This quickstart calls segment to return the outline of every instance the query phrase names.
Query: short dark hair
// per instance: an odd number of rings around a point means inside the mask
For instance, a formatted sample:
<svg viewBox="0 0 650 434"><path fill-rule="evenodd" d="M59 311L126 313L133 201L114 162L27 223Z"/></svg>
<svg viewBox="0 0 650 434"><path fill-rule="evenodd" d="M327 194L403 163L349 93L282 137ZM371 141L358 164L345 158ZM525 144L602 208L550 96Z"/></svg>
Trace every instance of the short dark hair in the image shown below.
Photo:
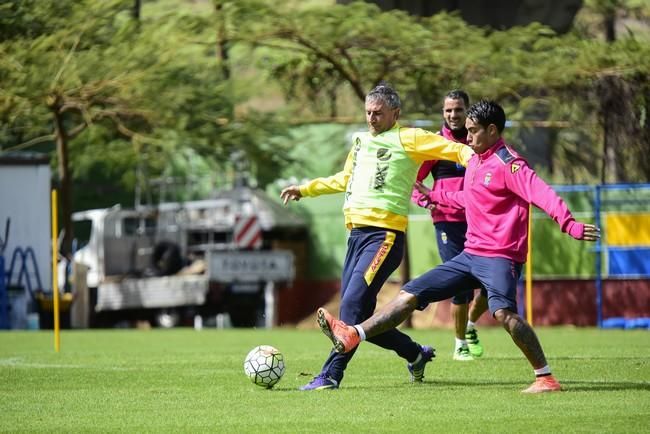
<svg viewBox="0 0 650 434"><path fill-rule="evenodd" d="M366 101L373 100L379 100L386 104L389 108L393 109L397 109L401 107L401 103L400 98L396 90L389 84L385 82L381 82L371 90L366 96Z"/></svg>
<svg viewBox="0 0 650 434"><path fill-rule="evenodd" d="M452 90L446 94L444 100L448 99L457 100L461 99L464 101L465 107L469 107L469 101L470 103L469 95L464 91L460 89L455 89L453 90Z"/></svg>
<svg viewBox="0 0 650 434"><path fill-rule="evenodd" d="M486 128L491 124L494 124L497 128L499 133L501 133L505 127L506 117L503 108L495 102L490 100L480 100L469 108L467 112L467 118L471 119L474 122Z"/></svg>

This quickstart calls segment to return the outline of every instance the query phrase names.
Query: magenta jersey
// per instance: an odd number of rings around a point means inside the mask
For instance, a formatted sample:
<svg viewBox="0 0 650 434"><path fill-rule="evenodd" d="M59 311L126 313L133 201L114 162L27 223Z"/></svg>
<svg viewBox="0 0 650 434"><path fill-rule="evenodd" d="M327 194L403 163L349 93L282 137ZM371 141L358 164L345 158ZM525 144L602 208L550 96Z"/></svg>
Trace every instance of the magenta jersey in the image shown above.
<svg viewBox="0 0 650 434"><path fill-rule="evenodd" d="M465 246L465 251L476 255L508 258L519 263L525 263L527 252L528 220L530 203L543 210L560 225L561 229L575 238L582 238L584 230L584 224L576 222L564 201L528 166L527 162L512 150L502 139L482 154L473 156L468 163L462 192L431 192L430 201L458 208L465 208L468 227Z"/></svg>
<svg viewBox="0 0 650 434"><path fill-rule="evenodd" d="M458 191L462 190L465 168L460 164L454 162L443 160L431 160L423 162L419 169L416 180L421 181L431 174L434 181L432 191ZM465 210L451 207L440 204L435 207L431 212L431 216L434 223L441 222L465 222ZM428 197L414 188L412 194L412 202L422 207L427 207L430 202ZM444 124L438 133L449 140L461 143L467 144L466 139L462 140L456 139Z"/></svg>

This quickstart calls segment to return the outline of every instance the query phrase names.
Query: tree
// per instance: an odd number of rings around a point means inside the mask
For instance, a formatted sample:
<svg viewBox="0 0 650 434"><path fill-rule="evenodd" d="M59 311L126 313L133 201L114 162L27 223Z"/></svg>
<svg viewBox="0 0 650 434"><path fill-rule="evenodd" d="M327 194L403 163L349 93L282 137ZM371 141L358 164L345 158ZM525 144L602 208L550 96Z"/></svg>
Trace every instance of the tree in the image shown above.
<svg viewBox="0 0 650 434"><path fill-rule="evenodd" d="M64 9L69 21L64 26L28 37L19 35L4 42L0 48L4 54L0 62L0 75L9 86L0 96L0 116L6 121L3 133L9 143L18 144L9 149L23 149L40 144L55 144L61 194L62 225L65 231L61 252L68 254L71 249L72 180L75 172L82 175L89 167L110 169L101 162L105 160L122 165L124 173L134 173L139 161L151 177L164 174L170 161L187 154L178 151L189 146L199 155L209 160L213 168L227 168L233 149L241 149L255 162L266 161L271 170L286 163L283 150L289 144L276 141L274 157L269 159L259 149L268 135L280 136L281 126L267 115L236 117L229 84L215 74L217 63L213 50L206 50L206 45L195 41L196 28L202 22L190 14L175 14L174 19L142 18L138 24L133 21L129 2L115 1L102 4L69 2ZM134 175L123 175L122 182L135 183Z"/></svg>
<svg viewBox="0 0 650 434"><path fill-rule="evenodd" d="M635 21L642 25L645 21L646 28L650 18L650 4L644 0L586 0L585 4L577 18L576 27L578 31L586 36L593 37L601 35L604 40L611 43L620 38L618 32L621 27L625 28L628 34L634 34L634 29L628 26Z"/></svg>
<svg viewBox="0 0 650 434"><path fill-rule="evenodd" d="M120 11L118 3L109 3L102 9L98 9L93 22L84 21L82 29L68 28L37 36L33 39L15 40L5 45L6 57L3 65L14 93L3 97L10 101L18 102L20 107L17 112L10 102L6 107L15 113L15 120L25 126L25 136L30 136L26 144L50 141L55 142L58 164L63 234L61 252L65 255L70 254L72 239L72 176L70 168L69 142L93 124L110 123L117 133L131 138L137 135L137 129L147 129L148 117L129 96L136 76L127 72L117 74L102 60L107 54L126 53L126 46L114 46L100 43L106 36L97 31L102 23L110 23ZM80 11L74 7L62 10L73 15ZM101 53L95 49L99 46L104 47Z"/></svg>
<svg viewBox="0 0 650 434"><path fill-rule="evenodd" d="M475 99L486 97L497 99L505 105L512 121L524 121L532 115L549 124L572 125L570 130L559 130L551 134L559 139L551 153L555 156L550 167L555 178L575 182L595 181L594 174L603 173L601 180L648 179L642 152L649 144L641 128L646 108L647 45L624 40L614 48L599 41L584 40L576 32L560 37L548 28L537 24L502 31L495 31L469 26L455 16L443 14L420 20L393 11L381 13L372 5L355 3L328 9L314 8L291 14L281 10L268 11L266 20L246 29L239 39L256 47L266 62L257 64L283 87L287 100L298 100L296 111L307 116L304 101L309 101L318 114L328 110L316 101L332 101L335 97L342 101L361 100L366 91L380 79L388 80L397 86L405 98L405 115L437 113L440 99L449 88L464 87ZM603 85L614 82L602 78L612 73L627 83L618 90L626 90L629 103L613 106L611 98L617 88L603 93ZM585 153L579 146L586 141L596 143L602 142L615 153L591 147L591 153ZM637 166L623 174L611 167L622 164ZM626 138L643 138L631 144ZM330 116L338 112L329 109Z"/></svg>
<svg viewBox="0 0 650 434"><path fill-rule="evenodd" d="M303 110L305 106L301 101L310 101L309 108L317 114L326 113L332 116L338 115L338 109L330 104L345 90L358 101L363 101L367 91L383 79L390 78L393 83L401 88L411 87L410 72L418 58L410 55L418 50L425 50L430 44L429 33L423 28L415 24L415 19L402 12L382 13L376 6L359 2L348 6L338 5L330 7L310 8L289 13L275 5L265 9L265 20L243 27L237 36L238 41L254 46L262 60L257 66L280 84L288 101L296 100ZM345 114L355 113L347 110Z"/></svg>
<svg viewBox="0 0 650 434"><path fill-rule="evenodd" d="M649 31L634 33L634 23L650 22L650 4L641 0L588 0L578 24L578 31L585 36L593 36L603 32L606 46L605 52L599 52L595 58L605 62L604 69L594 81L595 95L599 102L597 110L603 131L602 139L603 155L600 176L601 182L631 181L641 175L647 179L650 174L650 166L644 156L650 143L646 126L643 122L650 104L648 97L648 75L641 47L637 46L639 40L648 40L650 35ZM639 57L633 60L619 54L628 55L639 51ZM628 32L621 37L617 31L623 26ZM637 61L642 65L634 65ZM598 44L599 49L604 47Z"/></svg>

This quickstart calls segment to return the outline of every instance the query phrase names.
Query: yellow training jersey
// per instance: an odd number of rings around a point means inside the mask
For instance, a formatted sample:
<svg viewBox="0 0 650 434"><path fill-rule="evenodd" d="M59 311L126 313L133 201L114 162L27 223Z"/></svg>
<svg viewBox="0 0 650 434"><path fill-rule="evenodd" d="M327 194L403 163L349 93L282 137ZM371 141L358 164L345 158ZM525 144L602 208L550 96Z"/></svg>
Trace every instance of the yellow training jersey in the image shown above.
<svg viewBox="0 0 650 434"><path fill-rule="evenodd" d="M409 189L403 193L410 198L412 186L415 181L418 169L421 163L428 160L447 160L456 162L466 166L473 152L468 146L447 140L442 136L429 131L418 128L403 128L396 124L392 129L380 134L399 141L406 154L415 164L411 165L408 171L413 173L404 174L412 180ZM357 141L348 154L343 170L331 176L314 179L299 187L302 197L310 197L346 191L350 177L354 177L355 172L369 169L360 167L356 158L359 150L354 148L361 142ZM344 208L345 225L350 229L356 227L370 226L379 227L401 231L405 231L408 223L408 217L385 209L374 207L361 207L357 208ZM345 194L356 194L353 190ZM394 134L396 129L399 134ZM372 188L369 184L366 188Z"/></svg>

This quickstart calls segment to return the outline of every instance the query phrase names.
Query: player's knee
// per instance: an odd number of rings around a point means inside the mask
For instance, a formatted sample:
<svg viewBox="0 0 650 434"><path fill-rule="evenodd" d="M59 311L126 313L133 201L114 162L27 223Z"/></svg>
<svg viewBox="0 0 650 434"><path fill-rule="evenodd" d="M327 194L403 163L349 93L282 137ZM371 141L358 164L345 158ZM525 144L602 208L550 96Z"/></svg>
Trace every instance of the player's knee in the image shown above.
<svg viewBox="0 0 650 434"><path fill-rule="evenodd" d="M502 308L497 310L496 310L493 315L496 321L497 321L503 324L506 323L513 318L514 313L506 309Z"/></svg>
<svg viewBox="0 0 650 434"><path fill-rule="evenodd" d="M416 308L418 303L417 298L415 295L410 293L403 290L400 290L400 291L397 297L400 303L404 304L414 309Z"/></svg>
<svg viewBox="0 0 650 434"><path fill-rule="evenodd" d="M527 326L526 321L520 316L516 313L507 309L500 309L494 312L494 317L507 331L511 332L518 327Z"/></svg>

